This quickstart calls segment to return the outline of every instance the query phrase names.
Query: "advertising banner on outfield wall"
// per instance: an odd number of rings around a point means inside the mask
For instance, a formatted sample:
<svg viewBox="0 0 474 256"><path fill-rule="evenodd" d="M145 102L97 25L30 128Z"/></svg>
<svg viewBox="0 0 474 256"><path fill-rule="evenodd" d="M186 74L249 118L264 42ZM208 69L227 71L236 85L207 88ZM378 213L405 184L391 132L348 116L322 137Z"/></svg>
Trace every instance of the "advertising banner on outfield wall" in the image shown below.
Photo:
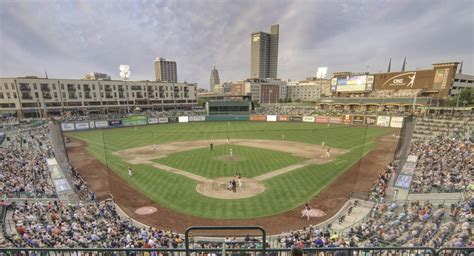
<svg viewBox="0 0 474 256"><path fill-rule="evenodd" d="M267 115L267 122L276 122L277 120L277 115Z"/></svg>
<svg viewBox="0 0 474 256"><path fill-rule="evenodd" d="M266 116L264 115L251 115L250 118L251 121L266 121Z"/></svg>
<svg viewBox="0 0 474 256"><path fill-rule="evenodd" d="M111 120L109 121L108 122L110 127L121 127L123 126L122 121L123 120Z"/></svg>
<svg viewBox="0 0 474 256"><path fill-rule="evenodd" d="M315 121L315 117L311 116L304 116L302 120L304 122L310 122L314 123Z"/></svg>
<svg viewBox="0 0 474 256"><path fill-rule="evenodd" d="M169 122L168 118L159 118L158 121L158 123L168 123Z"/></svg>
<svg viewBox="0 0 474 256"><path fill-rule="evenodd" d="M89 127L92 129L96 128L95 127L95 122L93 121L89 121Z"/></svg>
<svg viewBox="0 0 474 256"><path fill-rule="evenodd" d="M168 117L169 123L177 123L178 122L178 118L176 117L170 117L169 119Z"/></svg>
<svg viewBox="0 0 474 256"><path fill-rule="evenodd" d="M299 116L290 116L290 121L302 121L303 117Z"/></svg>
<svg viewBox="0 0 474 256"><path fill-rule="evenodd" d="M82 122L78 123L75 123L75 126L76 130L82 130L89 129L89 123L87 122Z"/></svg>
<svg viewBox="0 0 474 256"><path fill-rule="evenodd" d="M329 123L329 117L327 116L317 116L316 119L316 123L320 123L325 124Z"/></svg>
<svg viewBox="0 0 474 256"><path fill-rule="evenodd" d="M122 120L122 124L125 126L145 125L148 124L148 117L144 115L138 115L134 116L131 116L127 118L123 119Z"/></svg>
<svg viewBox="0 0 474 256"><path fill-rule="evenodd" d="M190 116L189 119L190 122L205 121L205 116Z"/></svg>
<svg viewBox="0 0 474 256"><path fill-rule="evenodd" d="M389 127L390 123L390 116L378 116L377 119L377 126L388 127Z"/></svg>
<svg viewBox="0 0 474 256"><path fill-rule="evenodd" d="M329 117L329 123L334 124L340 124L342 121L341 117Z"/></svg>
<svg viewBox="0 0 474 256"><path fill-rule="evenodd" d="M403 117L393 116L392 118L391 116L390 127L397 128L402 128L403 124L403 119L404 119Z"/></svg>
<svg viewBox="0 0 474 256"><path fill-rule="evenodd" d="M352 124L352 116L350 115L345 114L347 115L343 115L342 119L342 123L347 124Z"/></svg>
<svg viewBox="0 0 474 256"><path fill-rule="evenodd" d="M356 115L354 116L353 117L353 124L363 124L364 120L364 116Z"/></svg>
<svg viewBox="0 0 474 256"><path fill-rule="evenodd" d="M179 123L185 123L189 122L189 117L187 116L179 116L178 119Z"/></svg>
<svg viewBox="0 0 474 256"><path fill-rule="evenodd" d="M289 121L289 116L285 115L282 115L278 116L278 121Z"/></svg>
<svg viewBox="0 0 474 256"><path fill-rule="evenodd" d="M365 116L365 124L368 125L375 125L377 121L377 117L375 116Z"/></svg>
<svg viewBox="0 0 474 256"><path fill-rule="evenodd" d="M108 127L108 122L106 121L96 121L95 123L95 127L98 128L104 128Z"/></svg>
<svg viewBox="0 0 474 256"><path fill-rule="evenodd" d="M73 123L61 123L61 127L62 131L74 131L75 129L75 127Z"/></svg>
<svg viewBox="0 0 474 256"><path fill-rule="evenodd" d="M158 124L158 118L148 118L148 124Z"/></svg>

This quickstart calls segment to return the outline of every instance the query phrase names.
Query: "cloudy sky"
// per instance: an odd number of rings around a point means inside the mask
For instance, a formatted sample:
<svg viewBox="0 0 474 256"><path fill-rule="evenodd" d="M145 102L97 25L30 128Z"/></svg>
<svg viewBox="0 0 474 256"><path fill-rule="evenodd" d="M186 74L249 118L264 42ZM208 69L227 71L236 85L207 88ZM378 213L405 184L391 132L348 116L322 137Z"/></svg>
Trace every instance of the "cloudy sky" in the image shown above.
<svg viewBox="0 0 474 256"><path fill-rule="evenodd" d="M340 71L367 71L376 72L386 70L388 59L392 56L392 70L399 70L406 55L409 69L430 68L432 63L454 61L464 61L463 73L474 74L474 0L414 0L410 1L362 0L287 1L279 0L211 0L150 1L118 0L83 1L25 0L20 1L2 0L0 6L0 77L31 75L43 76L45 68L51 78L79 78L88 71L105 72L118 79L118 65L130 64L132 72L132 79L154 79L154 59L158 56L176 60L178 64L178 81L198 82L200 87L208 88L210 72L213 65L217 66L222 82L247 78L250 72L250 33L256 31L269 31L272 24L280 24L280 35L278 73L279 78L296 80L315 75L318 66L329 66L329 73Z"/></svg>

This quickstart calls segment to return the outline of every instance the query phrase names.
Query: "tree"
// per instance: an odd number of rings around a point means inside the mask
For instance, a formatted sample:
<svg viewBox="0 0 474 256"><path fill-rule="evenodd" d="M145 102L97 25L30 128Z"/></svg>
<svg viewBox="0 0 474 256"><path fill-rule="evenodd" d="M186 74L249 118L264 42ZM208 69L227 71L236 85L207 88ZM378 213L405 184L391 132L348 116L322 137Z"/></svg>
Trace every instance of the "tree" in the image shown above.
<svg viewBox="0 0 474 256"><path fill-rule="evenodd" d="M461 92L459 96L459 106L464 106L464 105L468 106L472 104L474 104L474 92L473 88L464 88Z"/></svg>

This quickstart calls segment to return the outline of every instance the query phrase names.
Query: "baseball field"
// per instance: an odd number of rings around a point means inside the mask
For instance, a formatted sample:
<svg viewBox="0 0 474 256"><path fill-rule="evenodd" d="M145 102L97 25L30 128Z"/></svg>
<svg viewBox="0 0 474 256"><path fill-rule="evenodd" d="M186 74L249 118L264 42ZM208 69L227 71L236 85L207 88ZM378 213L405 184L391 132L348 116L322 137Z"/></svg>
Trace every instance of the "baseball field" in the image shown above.
<svg viewBox="0 0 474 256"><path fill-rule="evenodd" d="M213 219L250 219L279 214L297 208L314 197L375 147L377 139L391 133L391 128L284 122L240 122L201 122L153 125L111 129L104 129L64 133L68 137L87 143L87 152L120 177L129 186L138 191L162 207L180 214ZM91 168L88 183L109 184L109 191L125 190L104 179L93 178L94 172ZM237 192L228 191L226 186L229 180L236 179L237 172L242 174L242 185L237 187ZM128 170L129 166L133 171L133 175L129 177ZM356 184L358 180L354 180L349 186ZM209 147L212 142L213 150Z"/></svg>

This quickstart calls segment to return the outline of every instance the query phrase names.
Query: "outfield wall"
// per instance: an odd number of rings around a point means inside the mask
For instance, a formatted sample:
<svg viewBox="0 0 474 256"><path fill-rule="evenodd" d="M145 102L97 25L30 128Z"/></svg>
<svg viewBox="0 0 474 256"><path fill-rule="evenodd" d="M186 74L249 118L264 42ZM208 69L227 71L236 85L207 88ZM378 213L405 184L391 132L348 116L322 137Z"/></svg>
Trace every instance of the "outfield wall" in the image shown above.
<svg viewBox="0 0 474 256"><path fill-rule="evenodd" d="M244 121L267 122L299 122L325 124L363 125L398 128L402 128L404 117L400 116L378 115L380 116L370 115L345 114L340 116L326 116L322 115L302 116L276 115L249 115L197 116L162 117L158 118L148 117L144 115L136 115L121 119L90 121L62 122L61 127L62 131L75 131L106 128L115 128L132 126L164 124L169 123L185 123L192 122L215 121Z"/></svg>

